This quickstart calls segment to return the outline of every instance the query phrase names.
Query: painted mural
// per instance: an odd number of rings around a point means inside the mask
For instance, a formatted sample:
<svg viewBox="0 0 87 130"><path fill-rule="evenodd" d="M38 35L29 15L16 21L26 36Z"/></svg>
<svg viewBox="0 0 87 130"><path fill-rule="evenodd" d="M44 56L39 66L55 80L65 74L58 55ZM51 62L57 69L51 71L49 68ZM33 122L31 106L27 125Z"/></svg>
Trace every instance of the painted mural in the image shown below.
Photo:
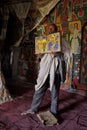
<svg viewBox="0 0 87 130"><path fill-rule="evenodd" d="M62 37L66 38L66 39L71 47L73 51L73 55L72 60L73 61L72 68L72 76L73 80L75 78L80 79L80 73L81 65L80 67L81 61L80 62L81 52L81 33L82 29L81 26L85 23L82 21L87 21L87 0L60 0L62 1L58 4L56 6L49 14L45 18L47 22L46 24L43 23L44 26L47 31L47 25L51 23L55 23L59 29L57 30L61 32ZM47 35L47 32L46 33Z"/></svg>
<svg viewBox="0 0 87 130"><path fill-rule="evenodd" d="M83 37L82 42L82 49L81 62L81 83L86 83L87 85L87 22L86 22L83 27L82 34L82 39Z"/></svg>
<svg viewBox="0 0 87 130"><path fill-rule="evenodd" d="M75 54L80 54L81 50L81 22L79 21L75 21L73 22L69 22L69 43L72 49L72 53Z"/></svg>
<svg viewBox="0 0 87 130"><path fill-rule="evenodd" d="M70 44L72 51L73 55L72 56L73 65L72 63L72 78L74 79L75 78L79 79L80 75L80 61L81 47L81 22L79 21L72 21L74 22L69 22L69 32L68 39L69 37L68 43Z"/></svg>
<svg viewBox="0 0 87 130"><path fill-rule="evenodd" d="M81 54L84 57L81 52L81 45L85 42L81 43L81 34L82 28L80 27L84 25L84 20L86 23L87 19L87 0L61 0L51 12L45 17L41 23L40 22L41 27L37 28L38 34L37 32L37 36L46 35L47 37L48 33L48 24L53 23L55 23L57 25L58 29L61 33L62 37L66 38L66 39L71 47L72 47L74 55L73 58L73 78L75 78L79 79L81 75L81 81L85 81L83 82L87 83L86 80L84 80L85 77L84 76L86 72L83 67L82 71L81 69L82 73L80 76L80 63L81 65L81 66L85 64L83 63L87 61L83 61L82 60L82 64L80 60ZM32 12L32 8L31 11L29 15L29 17L26 21L26 26L35 26L32 24L35 24L34 21L38 13L38 19L40 16L39 12L37 10L33 11ZM30 14L34 13L32 18L31 20L31 15ZM74 28L77 26L77 29ZM74 37L76 34L76 38ZM84 60L84 58L82 59Z"/></svg>

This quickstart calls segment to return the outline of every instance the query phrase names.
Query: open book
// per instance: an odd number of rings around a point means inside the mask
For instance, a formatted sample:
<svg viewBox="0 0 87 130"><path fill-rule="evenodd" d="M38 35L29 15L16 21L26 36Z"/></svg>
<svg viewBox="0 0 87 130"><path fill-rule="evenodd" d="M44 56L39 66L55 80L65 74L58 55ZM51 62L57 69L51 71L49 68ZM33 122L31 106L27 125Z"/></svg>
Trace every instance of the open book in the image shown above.
<svg viewBox="0 0 87 130"><path fill-rule="evenodd" d="M52 52L60 52L61 50L61 43L60 39L61 41L60 34L59 32L51 34L50 34L47 36L43 36L35 37L35 54L51 53Z"/></svg>

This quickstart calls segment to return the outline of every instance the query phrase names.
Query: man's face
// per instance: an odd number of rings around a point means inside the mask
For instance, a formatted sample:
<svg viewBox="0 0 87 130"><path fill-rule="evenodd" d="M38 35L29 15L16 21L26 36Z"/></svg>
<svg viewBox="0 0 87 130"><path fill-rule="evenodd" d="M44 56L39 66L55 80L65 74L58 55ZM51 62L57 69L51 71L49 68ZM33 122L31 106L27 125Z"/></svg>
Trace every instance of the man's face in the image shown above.
<svg viewBox="0 0 87 130"><path fill-rule="evenodd" d="M55 29L53 25L50 25L49 28L48 33L49 31L49 34L55 33Z"/></svg>

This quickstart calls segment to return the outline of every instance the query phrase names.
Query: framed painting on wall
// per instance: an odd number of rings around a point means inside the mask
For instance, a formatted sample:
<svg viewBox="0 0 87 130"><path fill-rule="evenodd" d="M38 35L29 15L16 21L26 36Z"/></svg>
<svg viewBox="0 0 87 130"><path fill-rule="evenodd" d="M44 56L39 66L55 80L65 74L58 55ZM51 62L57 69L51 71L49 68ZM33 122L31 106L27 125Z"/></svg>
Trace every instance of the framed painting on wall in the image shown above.
<svg viewBox="0 0 87 130"><path fill-rule="evenodd" d="M43 36L35 37L35 54L46 53L57 52L61 51L61 44L60 40L61 40L60 36L60 32L56 33L50 34L46 36Z"/></svg>

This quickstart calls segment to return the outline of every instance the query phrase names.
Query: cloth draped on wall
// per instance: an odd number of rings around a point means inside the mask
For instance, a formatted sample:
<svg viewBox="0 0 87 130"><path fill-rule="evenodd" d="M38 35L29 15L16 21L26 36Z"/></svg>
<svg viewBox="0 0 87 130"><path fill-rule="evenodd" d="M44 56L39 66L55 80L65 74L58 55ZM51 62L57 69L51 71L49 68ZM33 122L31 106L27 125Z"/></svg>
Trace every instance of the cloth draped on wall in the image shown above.
<svg viewBox="0 0 87 130"><path fill-rule="evenodd" d="M38 11L39 12L35 15L34 19L34 23L31 29L30 27L28 32L27 30L27 34L28 33L30 32L38 26L45 16L49 14L49 13L55 6L60 0L50 0L52 1L48 0L41 0L43 1L36 0L32 0L32 2L26 2L14 4L6 5L2 6L5 8L1 9L5 12L3 13L4 15L3 23L6 25L3 25L2 34L0 37L1 39L5 39L6 37L7 26L9 17L9 14L10 10L13 10L13 13L14 11L17 17L21 22L22 24L21 31L22 31L21 35L17 41L16 40L15 46L17 47L19 46L21 42L24 37L24 30L25 18L26 20L28 13L29 15L30 7L33 8L33 5Z"/></svg>
<svg viewBox="0 0 87 130"><path fill-rule="evenodd" d="M0 72L0 104L8 101L12 100L11 96L8 90L6 89L5 84L5 80L3 75L1 71Z"/></svg>
<svg viewBox="0 0 87 130"><path fill-rule="evenodd" d="M24 23L26 18L29 11L29 10L31 3L30 2L27 2L23 3L15 4L11 5L10 9L11 8L15 11L16 15L21 22L22 24L22 30L21 28L22 34L20 38L19 36L19 40L15 43L15 46L19 46L21 42L24 35Z"/></svg>
<svg viewBox="0 0 87 130"><path fill-rule="evenodd" d="M5 79L1 70L1 60L0 63L0 104L5 102L13 100L12 99L12 98L7 88L6 89ZM0 56L0 61L1 59L1 54Z"/></svg>
<svg viewBox="0 0 87 130"><path fill-rule="evenodd" d="M4 43L6 37L7 27L9 16L9 11L7 7L5 6L2 8L0 8L0 14L1 12L3 16L2 19L3 23L2 21L1 33L0 38L0 43L2 43L1 48L1 50ZM11 96L5 85L5 80L3 75L1 71L1 54L0 57L0 104L5 102L8 101L12 100Z"/></svg>
<svg viewBox="0 0 87 130"><path fill-rule="evenodd" d="M3 22L2 22L2 27L1 27L0 44L1 45L0 48L2 49L4 43L4 41L6 37L6 32L7 32L7 24L8 24L8 19L9 19L9 10L7 6L4 6L4 7L0 7L0 12L3 17L2 17L2 20ZM2 44L2 45L1 44Z"/></svg>
<svg viewBox="0 0 87 130"><path fill-rule="evenodd" d="M32 29L33 29L38 26L41 21L42 21L45 16L49 14L49 13L55 6L60 0L50 0L52 1L48 0L44 0L38 1L40 0L33 0L35 4L37 9L38 9L40 13L40 17Z"/></svg>
<svg viewBox="0 0 87 130"><path fill-rule="evenodd" d="M31 31L37 27L46 15L48 15L52 8L56 7L54 6L61 0L50 0L52 1L48 0L43 0L41 1L37 0L33 0L32 4L30 1L30 3L28 2L17 4L15 4L10 6L14 9L17 16L21 21L23 25L22 30L22 35L16 43L15 45L16 47L19 46L24 36L24 23L29 11L31 5L33 7L34 6L38 11L37 18L35 15L34 24L31 29L30 27L28 32L27 30L27 33L31 32ZM27 35L26 33L25 35Z"/></svg>

